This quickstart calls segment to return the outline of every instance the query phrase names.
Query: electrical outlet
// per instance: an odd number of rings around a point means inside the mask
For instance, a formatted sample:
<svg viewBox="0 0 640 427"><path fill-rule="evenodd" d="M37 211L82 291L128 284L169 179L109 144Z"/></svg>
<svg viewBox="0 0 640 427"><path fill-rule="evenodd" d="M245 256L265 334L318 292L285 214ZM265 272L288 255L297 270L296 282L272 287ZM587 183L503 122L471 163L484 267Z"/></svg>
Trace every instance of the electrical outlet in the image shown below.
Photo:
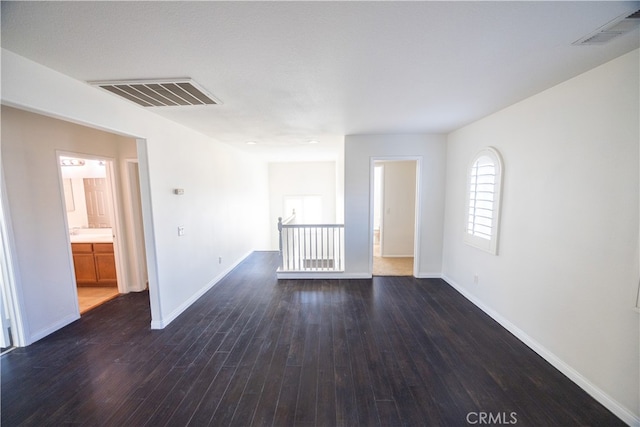
<svg viewBox="0 0 640 427"><path fill-rule="evenodd" d="M185 232L184 226L178 226L178 236L184 236Z"/></svg>
<svg viewBox="0 0 640 427"><path fill-rule="evenodd" d="M218 260L220 265L221 263L222 265L222 257L220 256Z"/></svg>
<svg viewBox="0 0 640 427"><path fill-rule="evenodd" d="M479 282L479 278L478 274L474 274L474 276L473 283L477 285Z"/></svg>

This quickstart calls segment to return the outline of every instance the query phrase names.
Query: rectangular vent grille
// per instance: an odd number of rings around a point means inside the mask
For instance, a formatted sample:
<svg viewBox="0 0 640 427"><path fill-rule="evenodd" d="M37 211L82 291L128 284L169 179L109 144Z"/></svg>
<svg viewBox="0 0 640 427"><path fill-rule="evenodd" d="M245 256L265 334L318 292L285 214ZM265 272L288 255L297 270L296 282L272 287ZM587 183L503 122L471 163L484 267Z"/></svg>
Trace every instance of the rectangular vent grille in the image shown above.
<svg viewBox="0 0 640 427"><path fill-rule="evenodd" d="M597 30L573 43L573 45L598 45L606 43L615 38L637 28L640 24L640 10L639 10L629 15L624 15L615 19Z"/></svg>
<svg viewBox="0 0 640 427"><path fill-rule="evenodd" d="M139 105L146 107L189 106L218 105L220 102L191 79L186 78L184 79L142 80L112 81L101 81L89 82L90 84L101 88L112 93L120 96Z"/></svg>

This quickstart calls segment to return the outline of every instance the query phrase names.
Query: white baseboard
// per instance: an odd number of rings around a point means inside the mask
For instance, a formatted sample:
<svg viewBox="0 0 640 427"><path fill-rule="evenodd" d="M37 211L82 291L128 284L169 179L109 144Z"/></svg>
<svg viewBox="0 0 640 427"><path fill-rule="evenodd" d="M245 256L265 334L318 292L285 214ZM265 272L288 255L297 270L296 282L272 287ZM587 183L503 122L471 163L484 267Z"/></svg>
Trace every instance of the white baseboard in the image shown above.
<svg viewBox="0 0 640 427"><path fill-rule="evenodd" d="M371 279L374 275L367 273L353 273L312 271L314 272L302 272L294 271L288 272L277 272L277 278L280 279ZM441 273L419 273L415 278L422 278L429 279L442 278Z"/></svg>
<svg viewBox="0 0 640 427"><path fill-rule="evenodd" d="M36 332L30 335L25 345L30 345L41 339L62 328L79 319L80 319L80 315L70 315L55 323L42 330Z"/></svg>
<svg viewBox="0 0 640 427"><path fill-rule="evenodd" d="M384 254L386 255L381 255L382 258L412 258L415 256L412 254L394 254L390 255L388 254Z"/></svg>
<svg viewBox="0 0 640 427"><path fill-rule="evenodd" d="M235 268L250 255L254 251L250 251L229 267L215 277L181 305L174 310L165 318L151 321L151 329L163 329L179 316L183 312L214 286L223 278Z"/></svg>
<svg viewBox="0 0 640 427"><path fill-rule="evenodd" d="M584 390L595 399L630 426L640 426L640 417L636 415L628 409L592 383L586 378L519 328L471 294L467 290L445 275L442 275L441 278L471 302L492 318L562 373Z"/></svg>
<svg viewBox="0 0 640 427"><path fill-rule="evenodd" d="M358 273L356 274L340 272L324 272L320 271L304 272L293 271L289 272L277 272L277 278L280 279L350 279L371 279L373 275L365 273Z"/></svg>
<svg viewBox="0 0 640 427"><path fill-rule="evenodd" d="M417 276L415 276L416 278L433 279L438 279L442 278L442 274L440 273L425 273L419 272Z"/></svg>

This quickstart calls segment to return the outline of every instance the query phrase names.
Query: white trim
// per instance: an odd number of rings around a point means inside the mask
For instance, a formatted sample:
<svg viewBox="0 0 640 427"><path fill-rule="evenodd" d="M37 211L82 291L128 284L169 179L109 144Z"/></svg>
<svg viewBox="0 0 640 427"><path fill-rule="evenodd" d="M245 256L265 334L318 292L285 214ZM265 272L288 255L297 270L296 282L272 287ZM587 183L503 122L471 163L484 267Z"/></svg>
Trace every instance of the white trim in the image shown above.
<svg viewBox="0 0 640 427"><path fill-rule="evenodd" d="M416 159L416 182L414 206L415 210L414 217L414 234L413 273L415 278L419 275L420 261L420 250L422 241L421 236L422 212L422 195L423 191L422 186L422 167L423 157L419 155Z"/></svg>
<svg viewBox="0 0 640 427"><path fill-rule="evenodd" d="M128 276L125 272L128 270L127 265L127 261L124 257L123 245L125 246L123 219L120 214L120 210L124 210L124 206L121 205L123 200L122 196L118 190L119 187L116 182L119 173L119 168L115 159L107 158L106 166L107 185L109 185L111 199L110 208L113 221L112 226L112 232L117 284L119 293L127 293L129 289Z"/></svg>
<svg viewBox="0 0 640 427"><path fill-rule="evenodd" d="M375 167L376 157L370 157L369 172L369 222L367 226L368 234L368 242L367 246L368 250L368 264L369 274L373 275L373 267L374 255L373 251L374 233L374 216L375 204L374 200L375 196ZM382 243L383 215L380 220L381 221L380 232L380 238ZM382 201L382 209L384 212L384 201ZM384 177L384 168L382 177ZM384 200L384 195L382 195L383 200ZM345 255L345 261L346 259L346 253ZM382 180L384 183L384 178Z"/></svg>
<svg viewBox="0 0 640 427"><path fill-rule="evenodd" d="M140 195L139 176L139 162L137 158L128 158L124 160L126 181L123 186L125 193L122 197L127 197L128 201L128 209L125 209L125 215L131 227L130 237L132 245L129 255L131 260L129 267L134 275L133 283L129 283L127 291L144 291L147 287L147 276L143 229L142 224L142 204Z"/></svg>
<svg viewBox="0 0 640 427"><path fill-rule="evenodd" d="M152 206L152 202L147 144L147 140L143 138L136 138L136 144L138 163L138 168L140 184L140 194L142 211L144 235L144 241L147 266L148 283L151 317L151 329L161 329L170 322L164 322L162 318L160 291L156 246L154 219L154 214Z"/></svg>
<svg viewBox="0 0 640 427"><path fill-rule="evenodd" d="M380 254L385 253L384 225L385 213L385 184L384 186L385 178L385 167L384 162L376 165L374 161L373 168L373 185L371 191L372 191L373 207L372 218L374 218L371 223L375 233L375 219L376 211L375 213L376 191L376 186L375 171L377 167L380 171L380 187L379 192L380 200L378 201L380 209L378 213L380 222L379 227L379 248ZM375 234L372 243L372 245L375 241Z"/></svg>
<svg viewBox="0 0 640 427"><path fill-rule="evenodd" d="M214 286L217 284L228 274L255 251L250 251L240 258L233 264L215 277L204 286L187 300L174 310L167 316L159 320L151 320L151 329L163 329L168 325L187 309L194 303Z"/></svg>
<svg viewBox="0 0 640 427"><path fill-rule="evenodd" d="M384 258L411 258L415 257L411 254L400 254L396 255L385 255Z"/></svg>
<svg viewBox="0 0 640 427"><path fill-rule="evenodd" d="M428 273L419 273L415 276L416 278L425 279L441 279L443 278L441 273L430 273L426 272Z"/></svg>
<svg viewBox="0 0 640 427"><path fill-rule="evenodd" d="M17 265L17 261L13 256L16 252L8 200L6 184L4 177L4 169L0 167L1 190L0 211L0 240L2 261L3 287L9 311L9 318L12 328L11 332L14 346L21 347L31 344L30 337L30 329L28 319L22 314L25 313L24 304L24 297L22 291L20 271Z"/></svg>
<svg viewBox="0 0 640 427"><path fill-rule="evenodd" d="M454 281L454 280L443 274L442 279L448 284L497 322L522 342L529 347L549 363L561 372L600 403L629 425L640 425L640 417L635 414L595 385L573 368L530 336L480 300Z"/></svg>
<svg viewBox="0 0 640 427"><path fill-rule="evenodd" d="M75 308L76 315L80 318L80 310L77 289L77 281L75 271L71 241L70 237L69 222L66 205L65 195L62 172L62 167L60 161L60 156L79 157L95 160L105 160L101 158L99 159L88 155L71 152L56 150L55 153L56 168L58 177L58 188L60 200L62 208L63 222L63 226L65 231L66 245L66 258L69 264L68 268L71 274L72 280L68 283L73 299L73 304ZM48 333L51 333L67 324L63 321L55 323L56 326L62 322L62 326L58 326ZM41 337L33 339L32 342L38 341ZM50 326L44 330L51 330ZM33 336L39 335L36 332ZM117 264L116 271L117 273Z"/></svg>
<svg viewBox="0 0 640 427"><path fill-rule="evenodd" d="M59 321L53 324L49 324L46 328L33 333L29 338L30 340L28 344L32 344L37 341L47 336L72 323L80 318L80 314L73 314L65 317Z"/></svg>
<svg viewBox="0 0 640 427"><path fill-rule="evenodd" d="M276 274L278 279L298 279L302 280L311 279L371 279L373 276L367 273L349 273L326 271L328 272L316 271L311 271L307 272L299 271L291 272L277 272Z"/></svg>

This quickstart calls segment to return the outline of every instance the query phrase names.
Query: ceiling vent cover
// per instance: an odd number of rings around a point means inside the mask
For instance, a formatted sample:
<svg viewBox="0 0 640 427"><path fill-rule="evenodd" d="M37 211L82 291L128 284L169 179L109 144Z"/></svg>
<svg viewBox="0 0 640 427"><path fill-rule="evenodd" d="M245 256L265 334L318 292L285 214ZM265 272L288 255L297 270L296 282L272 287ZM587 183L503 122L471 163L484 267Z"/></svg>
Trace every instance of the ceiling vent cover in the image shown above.
<svg viewBox="0 0 640 427"><path fill-rule="evenodd" d="M640 24L640 10L639 10L629 15L624 15L615 19L602 27L573 43L573 45L600 45L606 43L615 38L637 28Z"/></svg>
<svg viewBox="0 0 640 427"><path fill-rule="evenodd" d="M93 81L88 84L96 86L122 97L139 105L146 107L189 106L217 105L222 103L215 98L190 78L183 78L179 79L141 80L103 81Z"/></svg>

